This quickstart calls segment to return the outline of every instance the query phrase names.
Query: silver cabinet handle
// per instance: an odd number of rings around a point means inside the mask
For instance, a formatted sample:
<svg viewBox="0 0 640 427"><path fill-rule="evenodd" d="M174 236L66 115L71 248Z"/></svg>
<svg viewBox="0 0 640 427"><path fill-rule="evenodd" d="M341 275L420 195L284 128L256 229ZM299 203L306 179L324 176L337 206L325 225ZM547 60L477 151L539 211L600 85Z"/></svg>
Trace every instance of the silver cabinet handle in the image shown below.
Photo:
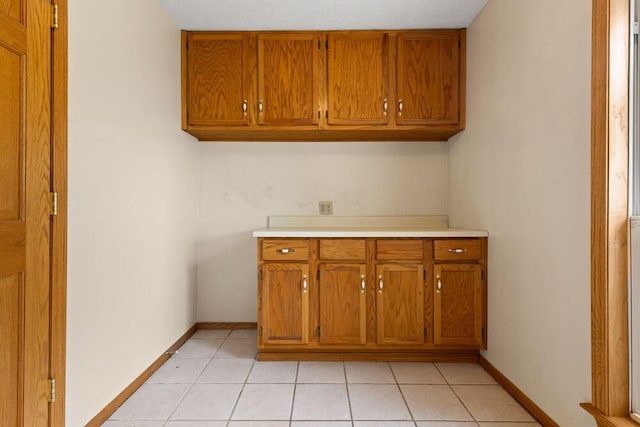
<svg viewBox="0 0 640 427"><path fill-rule="evenodd" d="M307 278L306 274L304 275L303 276L303 280L302 284L303 288L303 292L305 293L307 292L308 284Z"/></svg>
<svg viewBox="0 0 640 427"><path fill-rule="evenodd" d="M365 281L365 276L363 273L361 276L361 293L365 293L366 286Z"/></svg>
<svg viewBox="0 0 640 427"><path fill-rule="evenodd" d="M384 286L383 279L382 275L379 275L379 293L382 293Z"/></svg>
<svg viewBox="0 0 640 427"><path fill-rule="evenodd" d="M242 103L242 107L243 115L247 115L247 105L248 107L247 101L245 98Z"/></svg>
<svg viewBox="0 0 640 427"><path fill-rule="evenodd" d="M402 115L403 109L403 100L401 99L399 99L398 103L398 107L399 115Z"/></svg>
<svg viewBox="0 0 640 427"><path fill-rule="evenodd" d="M263 111L263 102L261 99L258 104L258 109L259 113L262 113Z"/></svg>
<svg viewBox="0 0 640 427"><path fill-rule="evenodd" d="M383 101L383 115L386 115L388 110L388 102L386 98Z"/></svg>
<svg viewBox="0 0 640 427"><path fill-rule="evenodd" d="M278 249L275 251L281 254L295 253L295 249L293 248L284 248L280 249Z"/></svg>
<svg viewBox="0 0 640 427"><path fill-rule="evenodd" d="M462 248L452 248L448 249L448 252L452 253L461 254L466 252L466 249Z"/></svg>
<svg viewBox="0 0 640 427"><path fill-rule="evenodd" d="M437 279L436 290L437 293L440 293L442 288L442 284L441 280L440 275L437 275Z"/></svg>

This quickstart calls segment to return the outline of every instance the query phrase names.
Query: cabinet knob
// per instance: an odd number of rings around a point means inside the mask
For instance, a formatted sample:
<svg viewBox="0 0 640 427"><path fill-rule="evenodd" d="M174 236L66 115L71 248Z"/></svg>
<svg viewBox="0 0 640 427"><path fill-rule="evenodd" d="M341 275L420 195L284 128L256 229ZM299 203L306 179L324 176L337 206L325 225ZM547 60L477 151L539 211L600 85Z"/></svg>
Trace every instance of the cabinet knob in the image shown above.
<svg viewBox="0 0 640 427"><path fill-rule="evenodd" d="M440 293L442 288L442 284L441 280L440 275L437 275L436 292L439 293Z"/></svg>
<svg viewBox="0 0 640 427"><path fill-rule="evenodd" d="M245 98L242 103L242 107L243 115L247 115L247 101Z"/></svg>
<svg viewBox="0 0 640 427"><path fill-rule="evenodd" d="M258 109L259 113L262 113L263 111L263 102L261 99L258 104Z"/></svg>
<svg viewBox="0 0 640 427"><path fill-rule="evenodd" d="M403 109L403 101L404 100L400 99L398 101L398 107L399 115L402 115Z"/></svg>
<svg viewBox="0 0 640 427"><path fill-rule="evenodd" d="M382 275L379 275L379 293L382 293L384 286L383 279Z"/></svg>
<svg viewBox="0 0 640 427"><path fill-rule="evenodd" d="M303 275L302 288L303 286L303 293L306 293L307 291L308 286L307 275L305 275L307 274Z"/></svg>
<svg viewBox="0 0 640 427"><path fill-rule="evenodd" d="M388 100L385 98L383 101L383 115L387 115L388 107Z"/></svg>
<svg viewBox="0 0 640 427"><path fill-rule="evenodd" d="M361 276L361 293L365 293L366 285L365 280L365 276L363 273Z"/></svg>

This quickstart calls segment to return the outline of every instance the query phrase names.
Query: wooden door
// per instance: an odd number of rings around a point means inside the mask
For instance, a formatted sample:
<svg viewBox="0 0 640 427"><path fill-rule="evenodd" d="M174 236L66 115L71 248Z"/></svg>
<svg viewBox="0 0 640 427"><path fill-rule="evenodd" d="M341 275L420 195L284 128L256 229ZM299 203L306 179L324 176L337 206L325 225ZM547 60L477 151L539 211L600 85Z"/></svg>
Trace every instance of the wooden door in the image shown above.
<svg viewBox="0 0 640 427"><path fill-rule="evenodd" d="M454 125L460 122L460 32L452 30L415 32L400 33L397 37L397 113L396 120L398 125Z"/></svg>
<svg viewBox="0 0 640 427"><path fill-rule="evenodd" d="M249 125L249 110L252 104L249 99L249 36L245 33L201 33L195 32L186 34L185 48L186 52L186 81L187 125L192 126L212 125L225 126Z"/></svg>
<svg viewBox="0 0 640 427"><path fill-rule="evenodd" d="M51 5L45 0L0 1L0 417L2 426L49 426L48 389L50 350L50 291L49 286L50 254L50 128Z"/></svg>
<svg viewBox="0 0 640 427"><path fill-rule="evenodd" d="M263 276L260 295L261 299L261 308L260 343L265 344L306 344L309 340L309 296L310 292L309 269L308 264L296 263L281 264L265 263L262 268Z"/></svg>
<svg viewBox="0 0 640 427"><path fill-rule="evenodd" d="M366 277L366 269L364 264L321 264L319 268L320 277L318 285L319 311L319 342L323 344L366 344L366 294L367 290Z"/></svg>
<svg viewBox="0 0 640 427"><path fill-rule="evenodd" d="M333 125L380 125L388 123L388 34L380 32L331 32L328 37L328 124Z"/></svg>
<svg viewBox="0 0 640 427"><path fill-rule="evenodd" d="M462 345L478 347L482 345L482 293L481 266L477 264L435 264L434 269L434 321L435 327L434 340L435 344L452 345Z"/></svg>
<svg viewBox="0 0 640 427"><path fill-rule="evenodd" d="M379 344L424 344L424 270L422 264L379 264L376 269L376 289L377 335Z"/></svg>
<svg viewBox="0 0 640 427"><path fill-rule="evenodd" d="M313 125L318 123L319 100L319 82L321 78L318 61L319 56L318 33L306 33L288 32L286 33L261 33L258 37L258 123L262 125L284 125L288 126L305 125Z"/></svg>

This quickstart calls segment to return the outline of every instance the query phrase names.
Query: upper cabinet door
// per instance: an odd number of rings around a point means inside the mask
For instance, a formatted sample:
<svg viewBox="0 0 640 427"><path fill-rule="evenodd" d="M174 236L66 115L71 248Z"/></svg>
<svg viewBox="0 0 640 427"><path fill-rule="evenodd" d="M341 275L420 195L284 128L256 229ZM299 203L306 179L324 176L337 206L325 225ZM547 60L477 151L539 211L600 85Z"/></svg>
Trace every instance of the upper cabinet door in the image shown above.
<svg viewBox="0 0 640 427"><path fill-rule="evenodd" d="M319 99L319 84L320 78L318 60L320 51L318 33L264 33L258 35L258 123L262 125L313 125L318 123Z"/></svg>
<svg viewBox="0 0 640 427"><path fill-rule="evenodd" d="M328 35L328 125L372 125L388 123L388 74L389 63L388 54L388 34L380 32L365 32L335 32Z"/></svg>
<svg viewBox="0 0 640 427"><path fill-rule="evenodd" d="M186 45L187 75L186 83L188 114L187 121L189 125L194 126L216 125L220 126L249 124L249 67L248 63L249 55L249 35L241 33L196 33L188 33Z"/></svg>
<svg viewBox="0 0 640 427"><path fill-rule="evenodd" d="M461 32L454 30L444 30L442 31L414 32L399 33L397 39L397 125L455 125L460 123L461 77Z"/></svg>

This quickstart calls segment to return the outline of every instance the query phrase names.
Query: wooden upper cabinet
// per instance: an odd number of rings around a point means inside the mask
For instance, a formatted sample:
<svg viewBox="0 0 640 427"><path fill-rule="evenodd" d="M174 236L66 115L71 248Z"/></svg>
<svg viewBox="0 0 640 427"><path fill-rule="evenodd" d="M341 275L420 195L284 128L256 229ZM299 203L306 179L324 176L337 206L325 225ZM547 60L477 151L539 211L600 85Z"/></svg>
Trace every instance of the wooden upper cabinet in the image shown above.
<svg viewBox="0 0 640 427"><path fill-rule="evenodd" d="M257 102L258 120L259 125L285 125L289 126L304 125L313 125L318 123L319 100L319 83L322 77L319 73L319 33L307 33L287 32L285 33L263 33L258 35L258 98Z"/></svg>
<svg viewBox="0 0 640 427"><path fill-rule="evenodd" d="M388 34L377 31L365 32L331 32L328 36L328 61L327 91L328 125L379 125L388 123L388 89L389 83Z"/></svg>
<svg viewBox="0 0 640 427"><path fill-rule="evenodd" d="M461 79L463 75L461 67L462 32L455 30L435 30L400 33L397 37L397 95L396 106L397 112L396 121L398 125L456 125L461 123Z"/></svg>
<svg viewBox="0 0 640 427"><path fill-rule="evenodd" d="M209 33L191 32L186 34L186 81L183 85L183 93L186 89L187 116L186 120L189 126L226 126L249 125L249 35L245 33Z"/></svg>

